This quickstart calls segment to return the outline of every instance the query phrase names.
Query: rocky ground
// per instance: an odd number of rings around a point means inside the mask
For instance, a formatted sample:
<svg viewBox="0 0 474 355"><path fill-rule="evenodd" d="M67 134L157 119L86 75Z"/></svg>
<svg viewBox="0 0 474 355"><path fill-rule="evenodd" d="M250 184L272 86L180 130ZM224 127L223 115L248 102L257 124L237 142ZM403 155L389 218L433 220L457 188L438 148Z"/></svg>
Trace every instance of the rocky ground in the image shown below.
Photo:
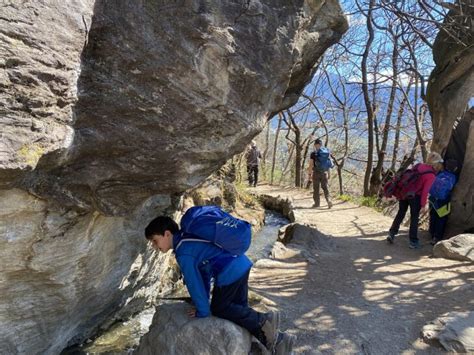
<svg viewBox="0 0 474 355"><path fill-rule="evenodd" d="M444 352L438 345L424 343L419 336L424 325L444 313L452 311L466 311L474 309L473 263L434 258L427 233L420 234L423 247L419 250L409 250L407 233L403 229L393 246L386 243L385 238L392 219L369 208L358 206L348 202L334 201L334 207L330 210L324 205L318 209L311 208L312 202L310 191L278 188L263 185L251 190L255 194L292 199L295 222L309 225L313 230L299 241L298 236L283 249L278 252L274 260L265 259L256 263L251 278L251 289L272 302L283 312L282 328L298 336L295 354L333 353L344 354L431 354Z"/></svg>

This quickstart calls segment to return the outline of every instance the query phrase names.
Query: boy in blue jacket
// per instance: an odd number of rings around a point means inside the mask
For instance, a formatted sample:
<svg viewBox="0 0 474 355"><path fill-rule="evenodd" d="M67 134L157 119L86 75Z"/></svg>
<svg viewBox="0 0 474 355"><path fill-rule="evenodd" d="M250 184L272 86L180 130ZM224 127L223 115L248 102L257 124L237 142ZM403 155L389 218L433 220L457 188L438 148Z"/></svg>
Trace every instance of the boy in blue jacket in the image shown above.
<svg viewBox="0 0 474 355"><path fill-rule="evenodd" d="M254 336L270 351L280 353L277 349L281 347L288 347L288 343L294 340L291 336L285 333L279 332L279 313L275 311L264 313L258 312L248 306L248 278L252 263L246 255L234 256L213 244L183 239L177 224L174 220L166 216L160 216L151 221L145 230L145 236L151 242L154 249L164 253L173 248L186 285L196 309L189 312L189 316L203 318L212 315L229 320L248 330ZM211 283L211 279L215 279L211 302L209 304Z"/></svg>

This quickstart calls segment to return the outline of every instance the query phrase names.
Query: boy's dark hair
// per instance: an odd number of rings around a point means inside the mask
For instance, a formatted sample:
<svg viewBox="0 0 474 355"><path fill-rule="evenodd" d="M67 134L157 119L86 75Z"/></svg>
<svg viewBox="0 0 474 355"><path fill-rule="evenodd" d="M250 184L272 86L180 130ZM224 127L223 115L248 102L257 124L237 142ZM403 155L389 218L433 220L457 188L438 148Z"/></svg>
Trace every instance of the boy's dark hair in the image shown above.
<svg viewBox="0 0 474 355"><path fill-rule="evenodd" d="M145 229L145 237L148 239L152 239L152 236L157 234L160 235L164 235L165 231L167 230L174 234L179 231L179 227L177 223L171 218L167 216L159 216L152 220Z"/></svg>
<svg viewBox="0 0 474 355"><path fill-rule="evenodd" d="M317 144L322 145L322 140L320 139L316 139L314 143L316 145Z"/></svg>
<svg viewBox="0 0 474 355"><path fill-rule="evenodd" d="M445 163L445 168L448 172L452 172L453 173L457 172L457 171L459 167L458 161L454 159L448 159Z"/></svg>

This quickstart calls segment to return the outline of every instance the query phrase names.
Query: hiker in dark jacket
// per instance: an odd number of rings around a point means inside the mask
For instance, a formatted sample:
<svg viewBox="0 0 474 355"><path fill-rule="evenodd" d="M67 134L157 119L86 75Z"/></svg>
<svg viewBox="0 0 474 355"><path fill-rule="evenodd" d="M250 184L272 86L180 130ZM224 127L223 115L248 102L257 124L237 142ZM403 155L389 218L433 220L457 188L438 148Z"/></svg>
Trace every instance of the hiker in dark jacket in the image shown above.
<svg viewBox="0 0 474 355"><path fill-rule="evenodd" d="M262 157L260 152L257 146L255 141L252 141L250 147L245 154L247 166L247 170L249 185L250 187L254 187L257 185L258 181L259 165L259 161Z"/></svg>
<svg viewBox="0 0 474 355"><path fill-rule="evenodd" d="M320 207L320 185L322 189L329 209L333 206L330 198L328 186L329 175L329 171L333 164L330 157L330 152L328 148L322 146L322 142L320 139L316 139L314 143L314 150L310 156L309 167L308 172L309 178L313 183L313 200L314 202L313 207Z"/></svg>
<svg viewBox="0 0 474 355"><path fill-rule="evenodd" d="M430 194L429 200L430 206L430 220L429 229L432 239L431 244L433 245L442 240L444 236L445 228L450 211L450 207L451 193L457 181L456 173L458 169L458 162L453 159L448 159L445 163L445 168L436 175L436 179L431 187L429 194Z"/></svg>
<svg viewBox="0 0 474 355"><path fill-rule="evenodd" d="M248 278L252 263L245 254L237 256L233 255L212 243L188 240L183 242L185 236L180 230L176 222L167 216L160 216L151 221L145 230L145 235L155 250L165 253L169 250L173 250L183 275L185 283L195 307L188 313L192 317L204 318L212 315L229 320L246 329L272 352L278 349L292 347L295 337L279 331L279 313L275 311L264 313L258 312L248 306ZM214 282L214 287L212 291L212 300L209 304L212 278Z"/></svg>
<svg viewBox="0 0 474 355"><path fill-rule="evenodd" d="M390 229L387 237L387 241L392 244L399 231L400 226L404 218L409 206L410 208L409 246L412 249L417 249L421 247L417 234L419 217L421 209L425 207L427 203L428 193L435 179L436 172L441 170L443 166L443 160L439 153L431 152L428 157L427 164L422 163L417 165L416 168L420 176L415 187L415 196L412 198L401 200L399 202L399 209Z"/></svg>

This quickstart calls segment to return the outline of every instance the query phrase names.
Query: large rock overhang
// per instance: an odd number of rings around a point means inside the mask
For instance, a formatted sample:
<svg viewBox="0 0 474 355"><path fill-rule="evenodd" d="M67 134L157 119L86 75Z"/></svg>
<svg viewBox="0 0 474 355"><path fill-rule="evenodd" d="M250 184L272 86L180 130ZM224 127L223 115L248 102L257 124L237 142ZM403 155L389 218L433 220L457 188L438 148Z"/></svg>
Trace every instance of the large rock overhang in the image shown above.
<svg viewBox="0 0 474 355"><path fill-rule="evenodd" d="M8 47L4 78L8 88L3 99L5 116L0 122L6 129L0 163L0 187L20 187L42 198L57 202L62 206L91 211L97 210L106 215L125 215L150 195L179 193L198 184L234 154L241 151L253 136L259 133L272 114L293 104L314 73L314 66L327 48L338 40L347 29L347 23L337 1L252 1L242 2L220 1L182 1L173 2L123 1L82 1L71 7L59 4L51 8L41 5L7 12L12 21L2 23L2 46Z"/></svg>

